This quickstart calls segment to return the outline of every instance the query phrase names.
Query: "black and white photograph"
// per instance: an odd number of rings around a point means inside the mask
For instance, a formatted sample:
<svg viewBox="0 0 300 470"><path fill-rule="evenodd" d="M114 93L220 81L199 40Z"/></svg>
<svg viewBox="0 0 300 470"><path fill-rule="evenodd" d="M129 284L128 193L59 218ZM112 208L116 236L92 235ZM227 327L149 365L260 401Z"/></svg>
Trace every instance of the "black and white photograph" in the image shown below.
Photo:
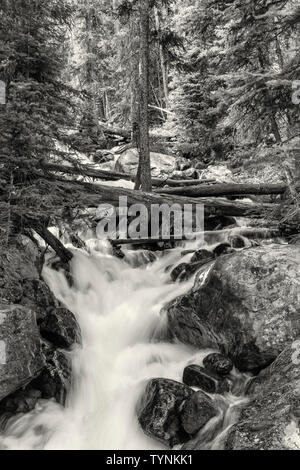
<svg viewBox="0 0 300 470"><path fill-rule="evenodd" d="M131 468L160 465L203 465L201 451L222 451L236 455L235 451L300 451L300 0L0 0L0 451L101 451L106 466L119 465Z"/></svg>

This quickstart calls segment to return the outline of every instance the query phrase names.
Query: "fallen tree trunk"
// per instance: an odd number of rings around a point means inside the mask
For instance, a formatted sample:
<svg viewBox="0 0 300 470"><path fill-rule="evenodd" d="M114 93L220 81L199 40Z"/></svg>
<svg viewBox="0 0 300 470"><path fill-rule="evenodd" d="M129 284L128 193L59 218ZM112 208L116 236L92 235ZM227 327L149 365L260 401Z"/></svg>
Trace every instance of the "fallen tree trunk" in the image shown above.
<svg viewBox="0 0 300 470"><path fill-rule="evenodd" d="M163 190L154 190L158 192L171 195L175 195L189 197L203 197L210 196L214 197L232 195L230 196L251 195L259 195L284 194L287 189L287 184L248 184L218 183L213 185L203 185L168 188L164 188Z"/></svg>
<svg viewBox="0 0 300 470"><path fill-rule="evenodd" d="M108 181L112 181L125 180L134 182L135 177L129 174L119 172L96 169L91 166L87 165L69 166L65 165L51 164L46 164L42 166L46 171L50 171L57 172L65 174L74 175L79 175L85 177L90 177L95 179L99 179ZM162 186L166 185L171 186L186 186L198 184L203 184L214 183L216 180L179 180L156 178L152 178L152 184L155 186Z"/></svg>
<svg viewBox="0 0 300 470"><path fill-rule="evenodd" d="M72 252L67 249L60 241L60 240L55 237L43 224L36 220L28 217L23 217L23 223L29 228L35 231L45 242L48 245L54 250L63 263L68 263L72 260L73 256Z"/></svg>
<svg viewBox="0 0 300 470"><path fill-rule="evenodd" d="M55 252L59 257L63 263L68 263L72 260L73 256L73 254L66 248L64 246L46 227L36 225L32 227L36 232Z"/></svg>
<svg viewBox="0 0 300 470"><path fill-rule="evenodd" d="M118 135L125 138L130 139L131 137L131 131L129 130L117 127L110 126L109 124L99 121L99 125L103 131L103 132L108 134L111 135Z"/></svg>
<svg viewBox="0 0 300 470"><path fill-rule="evenodd" d="M99 121L99 125L104 133L105 133L109 135L116 135L120 136L129 140L131 140L132 135L131 134L131 130L118 127L110 125L101 121ZM160 135L156 133L150 132L149 134L150 138L163 138L167 139L169 138L164 135Z"/></svg>
<svg viewBox="0 0 300 470"><path fill-rule="evenodd" d="M261 229L235 228L237 229L228 229L212 231L204 231L197 234L201 235L205 238L205 237L231 235L237 235L242 236L246 238L253 239L268 239L280 237L280 231L276 229L271 230L267 228ZM114 245L126 245L130 244L134 245L149 244L153 244L157 243L186 241L196 239L196 235L194 238L185 236L182 236L182 238L176 238L173 236L166 238L153 238L127 239L123 239L109 240ZM191 250L190 253L192 253L196 250Z"/></svg>
<svg viewBox="0 0 300 470"><path fill-rule="evenodd" d="M73 181L56 178L56 184L60 183L65 188L69 187L70 192L80 188L85 188L84 192L81 196L85 196L87 203L92 207L98 207L101 203L111 204L112 206L119 207L119 197L127 197L127 205L142 204L150 210L153 204L166 204L171 205L176 204L183 209L186 204L199 204L204 205L205 213L211 215L242 216L253 217L272 217L273 212L279 209L279 205L275 204L261 204L239 201L232 201L221 198L202 198L200 203L199 199L155 193L147 193L123 188L113 187L79 181Z"/></svg>
<svg viewBox="0 0 300 470"><path fill-rule="evenodd" d="M42 166L46 171L50 171L57 172L65 174L74 175L79 175L84 177L88 177L110 181L120 180L121 179L130 181L133 180L132 175L117 172L113 172L99 169L95 169L87 165L69 166L65 165L51 164L46 164Z"/></svg>

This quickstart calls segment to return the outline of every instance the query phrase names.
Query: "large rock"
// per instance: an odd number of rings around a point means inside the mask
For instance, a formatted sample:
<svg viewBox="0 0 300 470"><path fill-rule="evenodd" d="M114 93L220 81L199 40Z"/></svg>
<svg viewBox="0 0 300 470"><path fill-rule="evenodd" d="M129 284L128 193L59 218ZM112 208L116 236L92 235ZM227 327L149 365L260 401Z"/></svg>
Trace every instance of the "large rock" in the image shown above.
<svg viewBox="0 0 300 470"><path fill-rule="evenodd" d="M40 330L43 337L48 340L57 347L65 349L70 349L76 344L80 344L81 340L80 329L78 324L73 314L68 309L61 307L57 307L49 311L46 317L40 325Z"/></svg>
<svg viewBox="0 0 300 470"><path fill-rule="evenodd" d="M202 172L201 177L201 179L213 179L221 183L229 183L233 182L233 174L229 168L225 165L210 165Z"/></svg>
<svg viewBox="0 0 300 470"><path fill-rule="evenodd" d="M0 400L25 385L36 377L41 371L45 364L44 358L42 353L41 342L34 312L26 307L19 305L12 305L0 304Z"/></svg>
<svg viewBox="0 0 300 470"><path fill-rule="evenodd" d="M299 288L300 266L300 246L273 245L253 248L240 252L223 256L215 262L203 284L202 278L197 276L194 287L189 293L176 299L166 307L168 315L170 329L177 339L200 348L211 348L218 349L232 360L240 371L258 371L267 366L300 334L300 292Z"/></svg>
<svg viewBox="0 0 300 470"><path fill-rule="evenodd" d="M300 428L299 424L300 410L300 341L296 341L282 352L273 364L262 372L252 383L249 390L251 401L242 411L239 422L231 428L225 439L224 447L229 450L300 450Z"/></svg>
<svg viewBox="0 0 300 470"><path fill-rule="evenodd" d="M198 391L192 395L189 399L187 399L182 408L181 415L181 419L182 425L184 429L188 434L193 436L195 434L202 428L214 417L218 415L218 409L214 406L213 401L210 397L201 391Z"/></svg>
<svg viewBox="0 0 300 470"><path fill-rule="evenodd" d="M154 379L149 382L143 395L137 406L137 413L139 422L144 432L148 435L172 447L181 443L187 442L190 438L183 428L180 417L180 411L186 399L191 397L195 392L190 388L180 383L171 380L163 379Z"/></svg>
<svg viewBox="0 0 300 470"><path fill-rule="evenodd" d="M204 358L203 363L204 367L209 371L213 373L217 374L221 376L225 376L229 374L232 370L233 369L233 365L232 361L228 358L218 353L211 353Z"/></svg>
<svg viewBox="0 0 300 470"><path fill-rule="evenodd" d="M218 393L221 394L225 392L229 392L231 384L230 380L223 378L216 374L206 370L202 367L196 364L188 365L184 370L183 377L183 383L189 386L199 388L205 392L214 394Z"/></svg>
<svg viewBox="0 0 300 470"><path fill-rule="evenodd" d="M176 161L175 157L167 155L156 153L151 152L151 172L153 177L162 177L171 175L175 169L176 165ZM136 175L138 166L139 154L137 149L128 149L119 157L116 163L115 167L115 171L120 172L131 174L134 176Z"/></svg>

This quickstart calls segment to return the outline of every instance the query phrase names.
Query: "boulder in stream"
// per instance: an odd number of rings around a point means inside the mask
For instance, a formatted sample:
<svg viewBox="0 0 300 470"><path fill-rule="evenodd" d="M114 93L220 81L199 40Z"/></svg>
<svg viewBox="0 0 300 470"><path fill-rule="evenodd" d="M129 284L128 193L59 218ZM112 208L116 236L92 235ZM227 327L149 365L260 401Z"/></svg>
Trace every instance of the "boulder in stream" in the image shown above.
<svg viewBox="0 0 300 470"><path fill-rule="evenodd" d="M183 403L195 393L192 389L187 386L176 381L158 378L150 381L147 386L137 406L137 413L139 422L145 434L162 442L170 447L186 442L191 439L181 424L180 413Z"/></svg>
<svg viewBox="0 0 300 470"><path fill-rule="evenodd" d="M201 391L199 391L194 393L191 397L186 400L182 408L181 415L181 419L182 425L184 429L189 435L193 436L202 428L214 417L218 415L218 411L214 404L212 399L207 395Z"/></svg>
<svg viewBox="0 0 300 470"><path fill-rule="evenodd" d="M189 386L199 388L205 392L214 394L218 393L221 394L225 392L229 392L231 383L227 378L221 377L213 373L206 370L202 367L198 365L193 364L188 366L184 369L183 378L183 383Z"/></svg>
<svg viewBox="0 0 300 470"><path fill-rule="evenodd" d="M49 311L46 317L40 325L40 330L43 337L49 341L54 345L59 348L67 349L71 349L75 344L81 344L81 338L79 326L74 316L68 309L61 307L56 307Z"/></svg>
<svg viewBox="0 0 300 470"><path fill-rule="evenodd" d="M200 349L205 348L217 349L230 358L239 370L257 372L271 364L287 345L291 344L300 334L300 295L299 288L300 266L300 247L288 245L267 245L248 249L220 257L211 268L204 282L201 276L196 276L195 284L191 291L176 299L166 306L170 330L177 339L185 343L193 345Z"/></svg>
<svg viewBox="0 0 300 470"><path fill-rule="evenodd" d="M299 422L300 416L300 340L296 340L281 353L273 364L259 374L251 383L248 391L251 401L242 411L239 422L231 428L225 439L224 446L226 450L300 450L300 426Z"/></svg>
<svg viewBox="0 0 300 470"><path fill-rule="evenodd" d="M221 376L225 376L229 374L232 370L233 368L233 364L231 360L223 355L218 353L211 353L204 358L203 362L204 368L213 373L217 374Z"/></svg>

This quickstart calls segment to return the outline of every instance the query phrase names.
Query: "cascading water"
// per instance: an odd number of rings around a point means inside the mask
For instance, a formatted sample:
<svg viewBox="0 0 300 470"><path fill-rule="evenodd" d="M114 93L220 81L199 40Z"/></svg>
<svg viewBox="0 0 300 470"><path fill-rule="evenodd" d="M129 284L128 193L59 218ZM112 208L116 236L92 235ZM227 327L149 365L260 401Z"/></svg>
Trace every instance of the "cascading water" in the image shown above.
<svg viewBox="0 0 300 470"><path fill-rule="evenodd" d="M66 409L52 401L40 400L35 410L30 413L11 418L0 438L0 449L77 449L152 450L165 449L161 444L145 436L138 424L135 409L139 397L149 379L159 377L181 381L184 368L189 364L200 364L207 351L199 351L183 345L168 342L166 319L160 312L166 303L190 289L193 283L178 284L170 283L167 267L179 262L182 249L175 249L146 266L138 262L146 256L137 251L128 255L129 263L110 256L104 243L91 241L89 245L93 249L90 255L77 250L72 263L74 286L70 287L64 275L46 267L44 271L44 277L57 298L65 304L76 316L82 330L82 346L71 352L74 378ZM211 441L210 448L221 448L222 434L236 418L236 413L231 411L244 400L228 394L225 398L218 397L220 414L216 421L208 424L201 433L211 436L205 441ZM218 426L218 438L212 434ZM131 267L139 264L138 268Z"/></svg>

